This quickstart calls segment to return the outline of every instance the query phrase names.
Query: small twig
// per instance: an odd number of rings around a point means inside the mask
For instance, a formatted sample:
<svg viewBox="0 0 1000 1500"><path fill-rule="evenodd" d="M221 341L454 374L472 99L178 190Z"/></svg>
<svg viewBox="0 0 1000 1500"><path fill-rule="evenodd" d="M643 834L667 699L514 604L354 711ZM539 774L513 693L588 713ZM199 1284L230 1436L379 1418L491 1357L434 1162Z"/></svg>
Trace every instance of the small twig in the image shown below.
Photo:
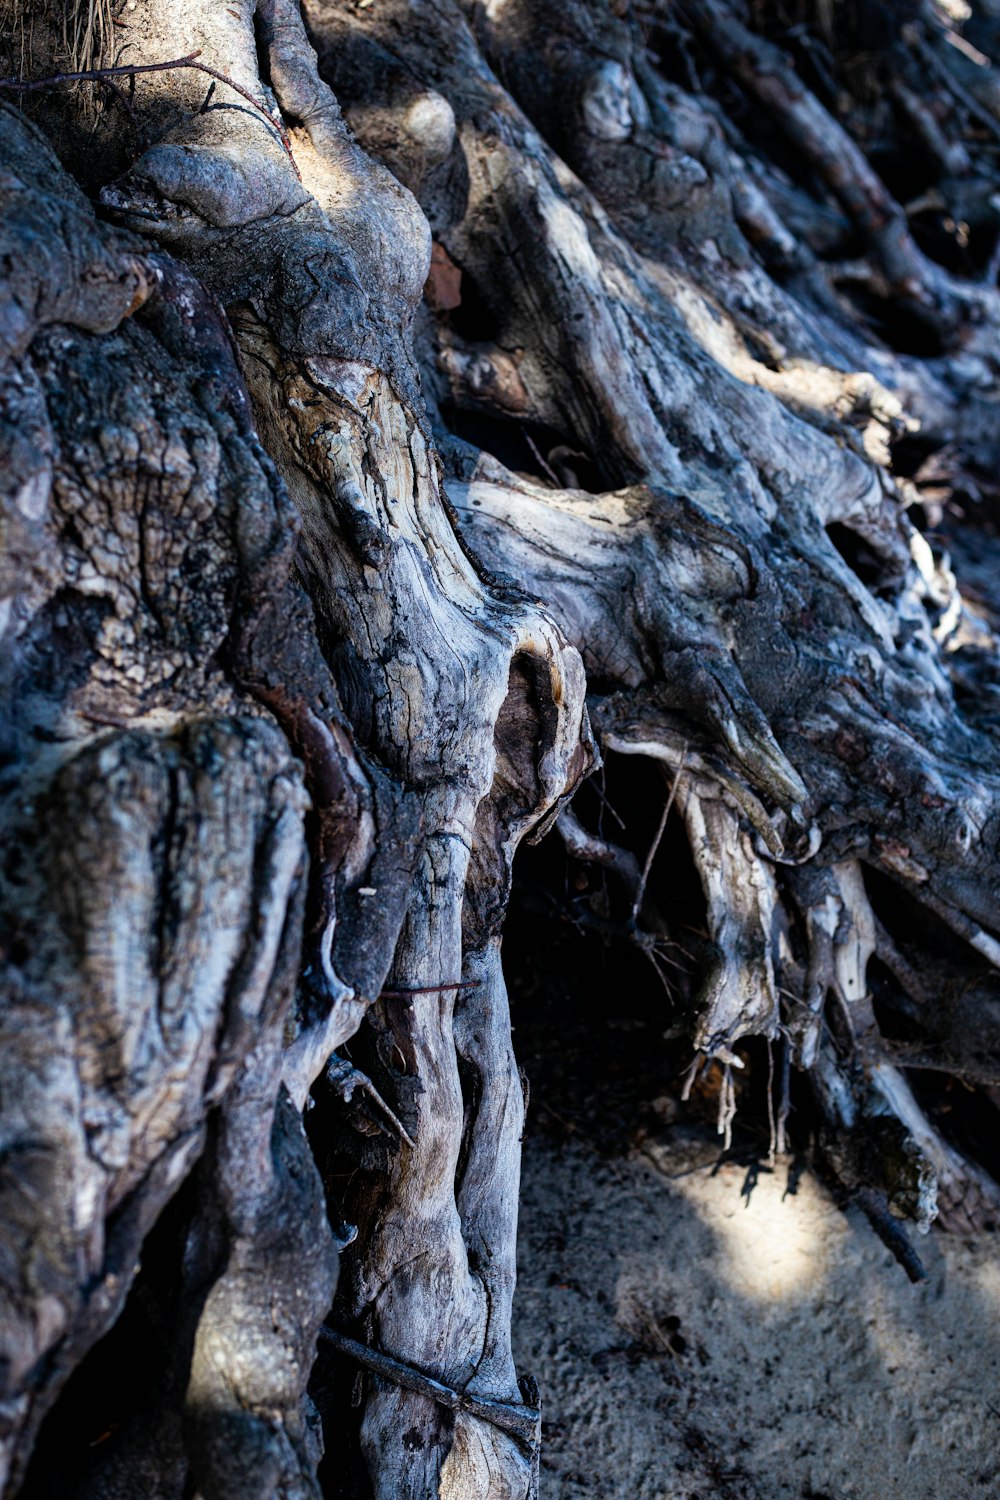
<svg viewBox="0 0 1000 1500"><path fill-rule="evenodd" d="M565 488L558 476L549 465L526 429L522 426L521 431L532 453L542 468L555 485L560 489Z"/></svg>
<svg viewBox="0 0 1000 1500"><path fill-rule="evenodd" d="M675 799L680 777L684 766L684 760L687 746L685 742L682 746L679 763L675 772L670 790L656 833L648 851L632 906L631 921L635 925L642 904L651 868L666 828L667 821Z"/></svg>
<svg viewBox="0 0 1000 1500"><path fill-rule="evenodd" d="M124 64L105 68L53 74L37 80L22 80L11 77L0 79L0 86L24 92L46 89L59 83L81 81L103 81L106 77L123 76L135 76L136 74L168 70L188 66L205 67L194 62L201 55L200 49L179 59L149 64Z"/></svg>
<svg viewBox="0 0 1000 1500"><path fill-rule="evenodd" d="M359 1089L369 1097L390 1123L400 1137L414 1150L415 1143L398 1117L384 1099L370 1078L348 1061L334 1053L327 1066L326 1075L330 1083L339 1093L344 1104L350 1103L355 1089Z"/></svg>
<svg viewBox="0 0 1000 1500"><path fill-rule="evenodd" d="M103 82L124 110L134 131L138 133L140 126L139 118L132 102L125 91L111 78L97 81Z"/></svg>
<svg viewBox="0 0 1000 1500"><path fill-rule="evenodd" d="M407 998L412 995L438 993L469 988L476 988L481 986L482 980L471 980L424 986L381 990L378 998L385 999Z"/></svg>
<svg viewBox="0 0 1000 1500"><path fill-rule="evenodd" d="M319 1337L339 1352L380 1376L403 1388L428 1397L451 1410L465 1412L515 1437L534 1452L540 1441L541 1412L538 1408L516 1403L509 1403L457 1391L410 1365L350 1338L324 1324L319 1330Z"/></svg>
<svg viewBox="0 0 1000 1500"><path fill-rule="evenodd" d="M138 75L180 69L191 69L201 72L231 88L268 121L276 131L299 181L301 177L283 121L241 85L225 74L197 60L201 54L200 49L180 58L157 63L116 65L111 67L58 73L36 80L20 80L12 77L0 79L0 88L20 92L30 92L48 89L63 83L82 82L95 82L108 83L119 77L134 77Z"/></svg>
<svg viewBox="0 0 1000 1500"><path fill-rule="evenodd" d="M626 828L626 823L613 806L607 796L605 790L605 771L602 764L598 777L591 780L590 785L602 804L602 813L605 808L615 820L622 831Z"/></svg>
<svg viewBox="0 0 1000 1500"><path fill-rule="evenodd" d="M672 1001L674 997L669 983L666 976L661 967L652 949L643 949L643 951L653 967L656 974L662 985L667 998Z"/></svg>

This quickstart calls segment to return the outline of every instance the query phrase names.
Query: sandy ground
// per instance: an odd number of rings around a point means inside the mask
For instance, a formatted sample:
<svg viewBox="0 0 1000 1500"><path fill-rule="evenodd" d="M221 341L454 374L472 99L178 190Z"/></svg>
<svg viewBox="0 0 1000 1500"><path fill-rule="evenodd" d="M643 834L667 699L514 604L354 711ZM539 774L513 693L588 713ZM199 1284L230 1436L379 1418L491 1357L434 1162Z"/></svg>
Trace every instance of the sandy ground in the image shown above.
<svg viewBox="0 0 1000 1500"><path fill-rule="evenodd" d="M534 1374L542 1390L544 1429L540 1500L862 1500L992 1500L1000 1496L1000 1236L967 1243L933 1232L918 1243L930 1280L912 1286L858 1212L843 1213L808 1172L790 1193L787 1166L749 1179L745 1166L715 1167L718 1150L710 1135L675 1127L617 1161L576 1140L564 1145L537 1134L525 1143L520 1274L514 1334L519 1367Z"/></svg>

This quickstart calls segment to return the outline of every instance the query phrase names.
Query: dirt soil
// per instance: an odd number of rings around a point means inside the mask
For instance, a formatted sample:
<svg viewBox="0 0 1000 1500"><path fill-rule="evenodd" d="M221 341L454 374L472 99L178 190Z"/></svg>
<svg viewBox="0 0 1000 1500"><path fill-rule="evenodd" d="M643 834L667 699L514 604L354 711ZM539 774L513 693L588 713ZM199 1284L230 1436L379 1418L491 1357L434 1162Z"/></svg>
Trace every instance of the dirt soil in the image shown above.
<svg viewBox="0 0 1000 1500"><path fill-rule="evenodd" d="M718 1163L718 1145L708 1130L682 1125L662 1128L622 1155L599 1151L578 1130L563 1142L538 1132L525 1142L515 1348L520 1369L534 1373L543 1394L542 1500L875 1500L997 1500L1000 1487L1000 1236L966 1242L935 1231L917 1243L930 1279L912 1286L858 1210L843 1211L813 1174Z"/></svg>

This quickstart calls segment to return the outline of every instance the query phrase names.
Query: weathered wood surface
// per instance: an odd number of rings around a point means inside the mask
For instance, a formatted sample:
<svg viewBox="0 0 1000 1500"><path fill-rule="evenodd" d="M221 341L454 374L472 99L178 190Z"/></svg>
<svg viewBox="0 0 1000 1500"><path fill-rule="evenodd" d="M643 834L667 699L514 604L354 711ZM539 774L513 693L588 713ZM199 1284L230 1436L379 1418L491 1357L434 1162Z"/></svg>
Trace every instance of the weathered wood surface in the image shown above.
<svg viewBox="0 0 1000 1500"><path fill-rule="evenodd" d="M771 40L718 0L640 13L581 0L307 2L135 0L123 17L127 63L143 66L195 53L263 107L187 68L141 74L127 107L38 91L35 123L0 101L0 473L4 723L0 1105L3 1340L0 1492L13 1495L64 1382L121 1315L149 1231L184 1184L172 1273L142 1283L164 1327L142 1407L72 1480L80 1496L146 1495L317 1496L321 1433L307 1388L320 1322L462 1398L369 1372L324 1437L344 1494L520 1500L534 1490L538 1452L487 1412L534 1408L509 1352L523 1090L513 1049L500 945L516 847L557 821L568 848L621 880L632 941L655 943L637 861L581 824L566 803L604 751L662 763L705 894L709 957L686 1022L697 1054L732 1070L740 1037L779 1038L814 1081L831 1169L881 1211L968 1228L995 1212L997 1188L931 1126L905 1077L912 1060L989 1088L1000 1083L996 987L1000 765L995 744L997 641L910 515L915 489L891 471L889 444L909 432L971 476L996 463L996 250L977 274L932 259L865 150ZM940 19L921 14L887 48L897 110L943 184L971 201L982 120L1000 122L985 76L968 108L915 98L913 66L961 71ZM319 1131L339 1120L355 1170L334 1212L303 1131L302 1112L332 1059ZM865 870L896 883L933 926L932 954L879 919ZM792 140L780 166L726 114L736 88ZM913 1043L884 1043L872 1004L873 957L910 1015ZM25 65L39 79L59 63L51 12L37 6ZM700 88L657 53L672 39L700 62Z"/></svg>

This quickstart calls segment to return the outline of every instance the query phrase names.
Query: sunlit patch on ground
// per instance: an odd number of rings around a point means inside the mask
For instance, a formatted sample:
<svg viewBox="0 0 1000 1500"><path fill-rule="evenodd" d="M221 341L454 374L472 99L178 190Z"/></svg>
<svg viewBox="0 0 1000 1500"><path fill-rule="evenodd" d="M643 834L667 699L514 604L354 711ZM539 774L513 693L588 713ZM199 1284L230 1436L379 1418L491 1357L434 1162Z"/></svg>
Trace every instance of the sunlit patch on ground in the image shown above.
<svg viewBox="0 0 1000 1500"><path fill-rule="evenodd" d="M913 1287L858 1213L843 1213L808 1172L790 1190L787 1165L769 1173L732 1164L717 1168L713 1138L674 1131L649 1142L630 1159L611 1160L575 1142L563 1147L537 1136L526 1143L515 1347L521 1369L533 1372L544 1393L543 1500L848 1500L993 1500L1000 1491L1000 1274L995 1237L967 1243L934 1232L919 1244L930 1280Z"/></svg>

